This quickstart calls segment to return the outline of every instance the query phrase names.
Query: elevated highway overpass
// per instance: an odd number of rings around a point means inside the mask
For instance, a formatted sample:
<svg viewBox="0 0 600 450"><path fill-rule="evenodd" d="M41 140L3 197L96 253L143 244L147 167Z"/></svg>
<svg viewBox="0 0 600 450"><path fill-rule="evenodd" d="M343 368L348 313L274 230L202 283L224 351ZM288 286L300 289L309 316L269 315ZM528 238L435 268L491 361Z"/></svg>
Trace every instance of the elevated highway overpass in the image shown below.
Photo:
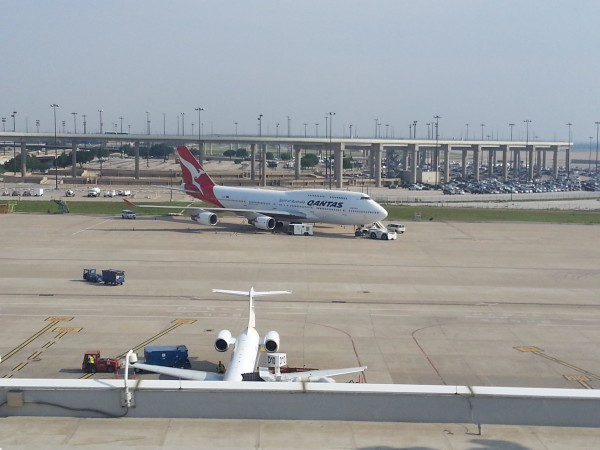
<svg viewBox="0 0 600 450"><path fill-rule="evenodd" d="M339 189L343 184L343 157L345 151L361 150L368 161L369 173L379 188L382 184L382 161L384 152L400 152L405 181L413 183L418 181L418 169L426 165L434 169L436 183L450 181L450 152L460 152L462 160L462 176L466 179L467 161L472 161L475 181L480 179L480 168L487 152L487 169L490 177L496 164L502 166L502 180L507 181L509 164L518 168L524 160L528 175L532 178L547 166L548 153L552 161L552 175L557 178L559 165L559 152L565 151L565 169L570 172L570 142L560 141L515 141L423 139L404 139L316 137L242 136L223 135L195 136L144 134L94 134L1 132L0 141L25 153L28 145L39 144L41 140L49 143L61 141L61 148L71 146L73 158L73 178L75 174L75 152L81 145L123 142L133 143L135 151L135 177L139 178L140 143L167 143L173 145L198 145L200 152L199 160L202 164L206 158L206 145L218 144L243 145L250 147L252 180L258 177L254 170L256 159L262 161L261 168L266 167L266 150L268 146L287 145L295 158L295 178L300 179L300 152L304 149L320 148L325 155L334 157L333 174L326 174ZM266 185L266 171L262 169L258 175L262 186ZM25 160L21 161L21 178L26 174Z"/></svg>

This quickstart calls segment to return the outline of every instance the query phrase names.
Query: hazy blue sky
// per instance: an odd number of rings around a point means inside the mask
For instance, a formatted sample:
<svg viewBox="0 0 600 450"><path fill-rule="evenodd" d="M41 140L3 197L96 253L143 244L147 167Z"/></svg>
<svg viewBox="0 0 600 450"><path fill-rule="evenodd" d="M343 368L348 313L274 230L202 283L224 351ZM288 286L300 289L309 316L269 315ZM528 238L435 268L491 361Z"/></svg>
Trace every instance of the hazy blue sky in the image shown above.
<svg viewBox="0 0 600 450"><path fill-rule="evenodd" d="M291 118L291 134L304 134L304 123L308 123L308 135L314 135L316 122L323 136L326 112L334 112L333 135L348 134L349 124L362 138L375 135L375 117L381 124L381 132L407 138L409 123L417 119L417 137L425 137L433 116L440 115L440 137L464 137L469 122L469 138L481 137L481 123L485 123L484 134L507 139L510 135L508 123L513 122L515 139L525 139L524 119L531 119L530 137L567 139L567 122L572 122L574 139L585 140L596 133L594 122L600 120L600 1L594 0L378 0L368 1L346 0L210 0L105 0L93 2L77 0L5 0L0 3L1 16L0 117L7 117L6 130L12 130L11 112L17 110L17 129L35 131L35 119L41 120L41 132L53 129L51 103L59 103L58 120L66 120L69 131L73 131L73 111L78 113L78 132L82 129L82 114L87 114L88 132L99 131L99 109L103 109L104 130L111 129L121 115L133 133L146 132L146 111L150 112L152 133L162 133L165 112L167 133L177 133L177 115L185 114L185 134L197 133L198 116L194 108L203 107L204 133L233 133L235 121L240 134L257 134L257 115L263 114L263 133L275 134L277 122L280 135L287 135L287 115Z"/></svg>

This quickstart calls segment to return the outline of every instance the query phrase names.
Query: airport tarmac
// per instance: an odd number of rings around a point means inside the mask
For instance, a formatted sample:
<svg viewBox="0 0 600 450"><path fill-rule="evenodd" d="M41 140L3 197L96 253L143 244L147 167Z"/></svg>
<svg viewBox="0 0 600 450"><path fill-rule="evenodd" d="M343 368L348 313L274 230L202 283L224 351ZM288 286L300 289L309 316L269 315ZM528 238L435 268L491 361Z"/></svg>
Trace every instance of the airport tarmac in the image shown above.
<svg viewBox="0 0 600 450"><path fill-rule="evenodd" d="M600 333L600 259L596 249L600 227L583 225L411 222L398 240L385 242L353 237L352 227L318 226L313 237L258 232L238 218L227 218L215 227L202 227L182 217L126 219L77 215L34 215L12 214L0 217L2 245L0 256L1 376L24 378L52 377L78 378L84 350L98 347L104 356L120 356L133 347L140 353L144 345L187 344L194 368L208 370L224 357L213 350L215 334L224 327L238 333L247 323L247 302L212 293L211 288L233 289L292 290L293 295L257 299L257 331L278 330L290 366L328 368L368 365L365 382L380 383L547 387L593 389L600 387L600 355L597 350ZM487 430L514 430L474 437L461 426L423 425L419 440L402 441L420 426L397 424L390 436L400 433L404 438L388 442L389 434L376 432L393 424L338 424L345 432L329 423L287 423L281 426L299 439L297 446L287 443L288 448L368 448L387 447L478 448L497 441L497 448L563 448L553 436L555 429L570 437L571 448L587 448L600 437L598 430L513 427L483 427ZM215 448L282 448L262 434L273 424L258 421L243 423L253 441L206 441L178 446L173 429L197 428L194 421L170 421L162 438L142 445L159 448ZM80 277L84 267L124 269L127 283L116 287L84 283ZM9 418L0 427L1 448L31 448L42 444L23 433L7 441L7 430L20 428L19 418ZM92 422L62 418L63 430L75 427L75 437ZM341 433L340 440L316 446L306 439L328 436ZM125 431L115 445L133 445ZM64 438L63 446L85 445L81 440ZM212 430L227 429L206 421ZM98 430L103 430L108 422L99 421ZM194 431L201 440L205 431Z"/></svg>

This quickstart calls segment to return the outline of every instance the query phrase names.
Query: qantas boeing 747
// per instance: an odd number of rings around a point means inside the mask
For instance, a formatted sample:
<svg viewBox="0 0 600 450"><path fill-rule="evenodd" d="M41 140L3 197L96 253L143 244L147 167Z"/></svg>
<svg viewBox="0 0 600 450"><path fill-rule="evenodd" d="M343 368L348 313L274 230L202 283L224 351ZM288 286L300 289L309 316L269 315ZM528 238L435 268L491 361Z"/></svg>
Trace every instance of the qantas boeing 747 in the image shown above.
<svg viewBox="0 0 600 450"><path fill-rule="evenodd" d="M215 207L196 207L190 206L178 209L189 210L194 221L204 225L216 225L218 221L216 211L227 211L246 217L249 223L260 230L272 230L281 222L323 223L345 225L360 225L373 223L387 218L387 211L367 195L359 192L318 189L293 190L287 191L220 186L215 184L189 150L185 147L177 147L182 172L183 184L181 189L193 197L213 205ZM168 206L138 205L126 200L129 205L150 208L175 208Z"/></svg>

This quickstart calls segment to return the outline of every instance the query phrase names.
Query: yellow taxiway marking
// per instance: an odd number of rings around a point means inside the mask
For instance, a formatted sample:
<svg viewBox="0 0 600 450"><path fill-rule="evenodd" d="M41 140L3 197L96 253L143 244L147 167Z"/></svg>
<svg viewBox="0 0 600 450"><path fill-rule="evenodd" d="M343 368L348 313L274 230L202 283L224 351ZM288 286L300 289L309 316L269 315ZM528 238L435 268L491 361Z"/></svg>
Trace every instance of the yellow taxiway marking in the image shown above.
<svg viewBox="0 0 600 450"><path fill-rule="evenodd" d="M600 380L600 375L590 372L584 369L571 364L554 357L548 355L543 352L545 351L534 346L523 346L521 347L513 347L517 350L523 352L530 352L547 359L567 367L587 376L588 377Z"/></svg>
<svg viewBox="0 0 600 450"><path fill-rule="evenodd" d="M12 369L13 372L18 371L19 371L23 368L28 364L27 362L23 362L19 364Z"/></svg>
<svg viewBox="0 0 600 450"><path fill-rule="evenodd" d="M34 352L33 354L28 357L28 360L32 360L37 358L37 357L41 355L42 351L36 351L38 352Z"/></svg>
<svg viewBox="0 0 600 450"><path fill-rule="evenodd" d="M587 389L593 389L591 385L588 382L591 380L585 375L565 375L564 378L570 381L575 381L579 383L584 387Z"/></svg>
<svg viewBox="0 0 600 450"><path fill-rule="evenodd" d="M69 321L73 319L73 317L50 317L44 320L51 322L50 323L13 349L4 355L2 355L2 361L0 361L0 364L4 362L39 337L43 334L55 327L59 322L64 321Z"/></svg>

